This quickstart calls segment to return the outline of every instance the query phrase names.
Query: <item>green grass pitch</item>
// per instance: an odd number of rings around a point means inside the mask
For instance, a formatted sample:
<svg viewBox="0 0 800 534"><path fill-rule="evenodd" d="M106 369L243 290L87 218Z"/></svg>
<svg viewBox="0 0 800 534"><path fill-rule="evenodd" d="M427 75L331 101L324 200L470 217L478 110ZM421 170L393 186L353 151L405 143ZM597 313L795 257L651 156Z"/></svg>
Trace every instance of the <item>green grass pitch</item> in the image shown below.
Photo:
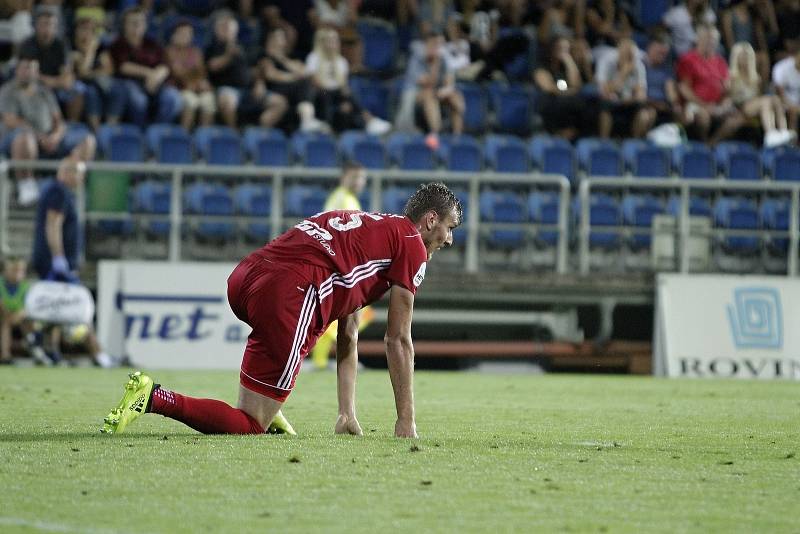
<svg viewBox="0 0 800 534"><path fill-rule="evenodd" d="M203 436L161 416L145 415L120 436L99 435L102 418L119 398L126 370L7 368L0 370L0 532L153 533L194 532L552 532L797 532L800 528L800 385L783 382L686 381L628 377L486 374L421 372L416 375L418 441L391 438L394 420L391 390L386 372L364 372L359 376L358 404L364 437L334 436L332 430L336 414L334 373L302 374L285 410L300 436ZM154 379L181 393L235 400L238 383L236 372L154 372Z"/></svg>

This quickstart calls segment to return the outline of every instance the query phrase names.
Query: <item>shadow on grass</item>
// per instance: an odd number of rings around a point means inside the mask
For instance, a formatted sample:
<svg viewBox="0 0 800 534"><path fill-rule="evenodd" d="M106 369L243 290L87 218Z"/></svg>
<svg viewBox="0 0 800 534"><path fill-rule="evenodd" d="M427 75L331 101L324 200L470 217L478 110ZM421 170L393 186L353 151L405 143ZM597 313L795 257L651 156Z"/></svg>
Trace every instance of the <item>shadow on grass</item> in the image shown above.
<svg viewBox="0 0 800 534"><path fill-rule="evenodd" d="M94 432L56 432L48 433L44 432L40 433L10 433L0 434L0 444L7 443L34 442L71 442L77 440L84 440L88 438L93 438L99 441L106 440L112 443L122 443L123 441L140 440L153 440L176 439L191 437L202 437L206 439L214 437L193 432L181 433L126 433L123 435L106 435L96 431Z"/></svg>

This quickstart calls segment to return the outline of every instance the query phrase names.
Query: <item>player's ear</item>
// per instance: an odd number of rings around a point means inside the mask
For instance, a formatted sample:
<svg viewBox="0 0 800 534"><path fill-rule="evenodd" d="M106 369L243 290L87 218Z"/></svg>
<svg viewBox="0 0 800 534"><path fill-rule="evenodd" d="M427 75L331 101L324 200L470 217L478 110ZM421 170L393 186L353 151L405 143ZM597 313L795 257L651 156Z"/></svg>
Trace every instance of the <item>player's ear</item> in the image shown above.
<svg viewBox="0 0 800 534"><path fill-rule="evenodd" d="M425 217L426 225L426 229L429 230L433 229L437 221L438 215L435 211L432 210L427 213Z"/></svg>

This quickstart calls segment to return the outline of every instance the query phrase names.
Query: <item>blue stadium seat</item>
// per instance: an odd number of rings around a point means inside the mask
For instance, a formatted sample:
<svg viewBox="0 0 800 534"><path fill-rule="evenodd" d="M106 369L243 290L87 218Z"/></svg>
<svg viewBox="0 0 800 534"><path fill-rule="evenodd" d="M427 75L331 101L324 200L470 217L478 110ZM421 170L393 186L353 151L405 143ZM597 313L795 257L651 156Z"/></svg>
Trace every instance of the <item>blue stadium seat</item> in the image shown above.
<svg viewBox="0 0 800 534"><path fill-rule="evenodd" d="M533 95L522 85L508 85L495 83L490 85L490 94L496 118L496 129L502 132L525 136L531 131L531 119L533 108Z"/></svg>
<svg viewBox="0 0 800 534"><path fill-rule="evenodd" d="M293 135L291 142L294 155L306 167L322 168L339 167L339 157L338 150L335 139L329 135L321 133L310 133L298 132Z"/></svg>
<svg viewBox="0 0 800 534"><path fill-rule="evenodd" d="M98 130L97 139L100 150L106 160L121 162L144 162L144 145L142 133L137 126L130 124L118 124L116 125L103 125Z"/></svg>
<svg viewBox="0 0 800 534"><path fill-rule="evenodd" d="M619 203L615 198L609 195L601 193L595 193L590 195L589 218L590 224L594 226L603 226L612 227L621 225L621 211ZM618 232L607 229L602 230L590 230L589 242L590 247L609 249L613 249L619 246L621 240ZM573 216L576 222L580 222L581 212L580 197L573 198Z"/></svg>
<svg viewBox="0 0 800 534"><path fill-rule="evenodd" d="M440 152L446 168L450 171L477 172L483 169L483 151L482 147L476 139L467 135L446 137L442 136Z"/></svg>
<svg viewBox="0 0 800 534"><path fill-rule="evenodd" d="M692 216L712 217L712 208L710 203L705 197L691 195L689 198L689 214ZM667 213L675 217L680 217L680 208L681 197L678 195L672 195L667 202Z"/></svg>
<svg viewBox="0 0 800 534"><path fill-rule="evenodd" d="M636 8L635 13L635 17L641 27L648 28L661 23L663 16L666 12L673 4L673 0L638 0L635 2Z"/></svg>
<svg viewBox="0 0 800 534"><path fill-rule="evenodd" d="M262 184L246 183L238 186L234 189L233 196L235 212L240 215L258 218L253 222L248 222L245 226L245 238L251 241L265 241L271 236L271 227L268 220L271 214L272 190L269 185Z"/></svg>
<svg viewBox="0 0 800 534"><path fill-rule="evenodd" d="M579 166L588 176L620 176L622 173L622 160L619 149L614 142L607 140L595 138L585 138L577 140L576 151Z"/></svg>
<svg viewBox="0 0 800 534"><path fill-rule="evenodd" d="M223 126L205 126L197 128L194 135L195 144L201 156L208 165L241 165L243 160L241 140L236 131L231 128Z"/></svg>
<svg viewBox="0 0 800 534"><path fill-rule="evenodd" d="M416 188L408 186L391 186L384 189L382 193L382 206L381 211L385 213L398 214L402 214L405 206L410 196L415 192Z"/></svg>
<svg viewBox="0 0 800 534"><path fill-rule="evenodd" d="M327 192L320 186L312 186L299 184L295 184L286 188L284 195L284 215L294 217L305 217L312 216L323 211L324 204L327 197Z"/></svg>
<svg viewBox="0 0 800 534"><path fill-rule="evenodd" d="M572 145L565 139L558 137L553 137L545 135L535 136L529 143L529 147L531 158L534 163L542 173L560 174L566 176L573 183L575 179L575 162Z"/></svg>
<svg viewBox="0 0 800 534"><path fill-rule="evenodd" d="M358 22L357 28L363 43L364 54L363 61L365 67L370 70L381 72L390 72L394 70L394 62L396 55L398 41L396 29L391 25L386 23L372 22Z"/></svg>
<svg viewBox="0 0 800 534"><path fill-rule="evenodd" d="M641 228L650 228L654 216L665 212L664 204L656 196L646 195L628 194L622 202L623 223L627 226L631 226ZM634 233L630 238L629 243L632 249L637 250L649 248L651 243L651 233Z"/></svg>
<svg viewBox="0 0 800 534"><path fill-rule="evenodd" d="M666 150L649 142L635 139L626 139L622 144L622 154L626 170L636 177L645 177L664 178L668 177L670 172L669 155Z"/></svg>
<svg viewBox="0 0 800 534"><path fill-rule="evenodd" d="M676 146L672 151L673 167L680 177L693 179L711 179L716 177L714 158L710 148L706 145L699 142L689 142Z"/></svg>
<svg viewBox="0 0 800 534"><path fill-rule="evenodd" d="M243 138L245 149L248 155L256 165L269 166L287 166L290 164L289 153L289 146L288 141L285 135L281 130L261 127L249 127L245 130Z"/></svg>
<svg viewBox="0 0 800 534"><path fill-rule="evenodd" d="M434 170L436 166L435 153L425 144L423 136L413 134L395 133L390 136L387 142L387 148L390 158L403 170Z"/></svg>
<svg viewBox="0 0 800 534"><path fill-rule="evenodd" d="M772 149L764 149L762 152L762 160L765 168L773 180L778 181L800 181L800 150L794 147L785 146Z"/></svg>
<svg viewBox="0 0 800 534"><path fill-rule="evenodd" d="M168 215L170 211L171 193L171 184L149 180L141 183L134 187L133 191L132 206L133 211L151 215ZM163 237L169 234L170 228L170 223L166 220L159 220L155 221L150 221L145 224L145 231L150 235Z"/></svg>
<svg viewBox="0 0 800 534"><path fill-rule="evenodd" d="M374 115L386 120L391 119L390 106L390 102L391 98L389 86L383 81L359 76L351 76L349 82L350 88L358 103L365 109Z"/></svg>
<svg viewBox="0 0 800 534"><path fill-rule="evenodd" d="M754 201L740 197L724 197L717 200L714 206L714 220L716 227L735 230L760 230L760 221L758 209ZM735 233L721 240L724 248L730 252L746 254L751 254L759 250L760 242L760 237L736 235Z"/></svg>
<svg viewBox="0 0 800 534"><path fill-rule="evenodd" d="M486 130L488 110L488 97L487 93L481 85L477 83L465 82L459 82L457 86L464 98L465 103L464 126L466 131L472 133L482 133Z"/></svg>
<svg viewBox="0 0 800 534"><path fill-rule="evenodd" d="M485 223L517 223L522 224L528 221L527 205L521 196L511 191L503 191L483 190L480 195L480 210L481 220ZM525 244L525 233L523 229L510 228L508 229L491 229L487 236L487 245L494 248L510 249L519 248Z"/></svg>
<svg viewBox="0 0 800 534"><path fill-rule="evenodd" d="M200 182L188 186L184 192L184 204L187 213L195 215L222 216L234 216L234 210L233 198L228 188L223 185ZM201 238L214 239L229 239L235 236L236 225L232 222L224 221L207 221L203 220L196 226L196 235Z"/></svg>
<svg viewBox="0 0 800 534"><path fill-rule="evenodd" d="M772 198L763 200L760 209L760 215L763 229L782 231L788 231L789 227L790 213L790 201L783 198ZM768 239L768 248L772 253L783 255L788 251L789 239L785 237L770 236Z"/></svg>
<svg viewBox="0 0 800 534"><path fill-rule="evenodd" d="M194 157L191 137L184 128L178 125L170 124L153 124L148 127L145 134L149 151L153 154L159 163L184 164L189 164L194 163Z"/></svg>
<svg viewBox="0 0 800 534"><path fill-rule="evenodd" d="M559 208L560 194L554 191L532 191L528 198L528 206L531 222L544 225L557 225L559 221ZM554 230L538 230L536 240L539 245L556 246L558 239L558 232Z"/></svg>
<svg viewBox="0 0 800 534"><path fill-rule="evenodd" d="M382 169L386 168L386 150L380 138L367 134L362 131L351 130L341 133L339 140L340 150L346 159L356 161L368 169Z"/></svg>
<svg viewBox="0 0 800 534"><path fill-rule="evenodd" d="M733 180L748 180L757 181L762 180L762 172L760 155L752 145L744 142L726 141L718 144L715 150L715 156L718 172L722 174L725 178Z"/></svg>
<svg viewBox="0 0 800 534"><path fill-rule="evenodd" d="M485 137L486 162L497 172L522 173L528 172L530 165L528 152L523 141L514 136L492 134Z"/></svg>

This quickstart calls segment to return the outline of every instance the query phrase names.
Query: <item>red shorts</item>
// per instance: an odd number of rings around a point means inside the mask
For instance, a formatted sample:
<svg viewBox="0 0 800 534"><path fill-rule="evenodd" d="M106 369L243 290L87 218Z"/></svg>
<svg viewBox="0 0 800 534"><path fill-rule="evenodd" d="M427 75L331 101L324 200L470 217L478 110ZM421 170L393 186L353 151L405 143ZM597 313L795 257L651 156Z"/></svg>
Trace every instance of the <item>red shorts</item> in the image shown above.
<svg viewBox="0 0 800 534"><path fill-rule="evenodd" d="M244 354L240 372L240 384L246 388L280 402L285 401L293 388L302 361L316 341L320 334L317 294L316 288L289 268L278 267L256 254L251 254L238 265L228 279L228 300L234 314L252 328Z"/></svg>

